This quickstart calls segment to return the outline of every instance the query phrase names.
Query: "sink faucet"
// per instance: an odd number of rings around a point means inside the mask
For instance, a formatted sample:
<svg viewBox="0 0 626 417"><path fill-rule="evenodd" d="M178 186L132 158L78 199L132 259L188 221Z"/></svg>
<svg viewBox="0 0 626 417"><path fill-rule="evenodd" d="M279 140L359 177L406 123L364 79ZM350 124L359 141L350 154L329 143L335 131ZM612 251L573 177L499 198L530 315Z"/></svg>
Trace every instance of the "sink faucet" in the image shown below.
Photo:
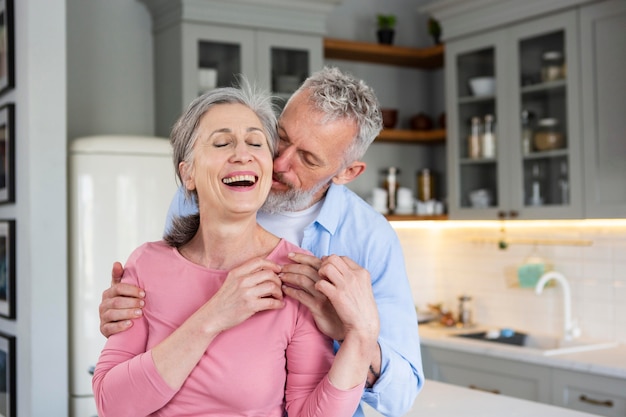
<svg viewBox="0 0 626 417"><path fill-rule="evenodd" d="M551 280L555 280L562 286L564 301L564 340L569 341L580 336L581 331L576 322L571 316L571 292L569 283L561 273L555 271L551 271L542 275L536 285L535 290L537 296L541 294L545 285Z"/></svg>

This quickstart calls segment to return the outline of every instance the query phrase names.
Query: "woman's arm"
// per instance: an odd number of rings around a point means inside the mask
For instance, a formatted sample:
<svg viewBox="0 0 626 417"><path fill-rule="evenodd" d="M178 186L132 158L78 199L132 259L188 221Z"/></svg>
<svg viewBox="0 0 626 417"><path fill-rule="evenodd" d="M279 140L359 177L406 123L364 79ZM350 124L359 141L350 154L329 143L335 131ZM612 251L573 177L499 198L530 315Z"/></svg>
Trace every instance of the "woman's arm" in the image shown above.
<svg viewBox="0 0 626 417"><path fill-rule="evenodd" d="M277 273L281 270L275 263L258 258L247 262L229 273L224 283L216 293L178 328L149 351L145 353L148 336L148 327L144 318L138 320L132 328L109 338L94 374L94 391L101 416L146 415L162 407L181 387L215 337L224 330L236 326L258 311L281 308L283 304ZM127 403L140 403L147 398L149 402L145 408L128 410ZM126 274L131 278L135 272L133 263L129 261ZM156 401L145 391L152 388L160 399ZM137 283L136 274L133 279L128 280Z"/></svg>

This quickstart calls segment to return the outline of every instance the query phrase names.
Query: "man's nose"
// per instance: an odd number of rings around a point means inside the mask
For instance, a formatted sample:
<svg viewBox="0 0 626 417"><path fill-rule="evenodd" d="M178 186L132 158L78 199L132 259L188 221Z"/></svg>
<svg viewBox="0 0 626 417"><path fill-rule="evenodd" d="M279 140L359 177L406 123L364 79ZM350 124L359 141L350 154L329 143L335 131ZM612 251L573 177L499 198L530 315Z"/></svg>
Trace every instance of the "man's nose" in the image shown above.
<svg viewBox="0 0 626 417"><path fill-rule="evenodd" d="M291 165L291 159L294 155L294 151L292 146L288 146L278 150L278 154L274 160L274 172L284 172L288 171Z"/></svg>

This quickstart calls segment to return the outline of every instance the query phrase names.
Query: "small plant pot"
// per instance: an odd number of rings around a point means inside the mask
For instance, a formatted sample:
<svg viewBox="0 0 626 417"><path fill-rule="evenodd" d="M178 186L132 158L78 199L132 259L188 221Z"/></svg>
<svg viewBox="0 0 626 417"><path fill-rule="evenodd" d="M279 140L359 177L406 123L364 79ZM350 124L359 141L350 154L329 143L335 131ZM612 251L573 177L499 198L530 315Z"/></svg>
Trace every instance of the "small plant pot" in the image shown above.
<svg viewBox="0 0 626 417"><path fill-rule="evenodd" d="M395 31L392 29L379 29L377 32L378 42L381 44L385 44L389 45L393 44L394 34L395 36Z"/></svg>

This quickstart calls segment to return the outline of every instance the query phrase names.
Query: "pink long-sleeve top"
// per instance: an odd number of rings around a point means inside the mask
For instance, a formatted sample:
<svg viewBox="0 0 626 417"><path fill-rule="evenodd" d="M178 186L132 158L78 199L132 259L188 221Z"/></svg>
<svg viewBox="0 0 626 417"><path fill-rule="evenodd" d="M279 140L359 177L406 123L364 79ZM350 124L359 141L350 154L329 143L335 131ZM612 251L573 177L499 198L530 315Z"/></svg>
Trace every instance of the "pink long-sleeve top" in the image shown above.
<svg viewBox="0 0 626 417"><path fill-rule="evenodd" d="M347 390L336 389L326 375L334 359L331 340L319 332L308 309L293 299L285 298L286 305L283 309L259 312L241 324L218 335L208 347L202 358L179 390L171 389L159 374L152 359L151 349L174 331L218 290L227 276L227 271L208 269L188 261L175 249L162 242L145 243L132 253L126 265L123 281L143 288L146 294L143 318L137 319L130 329L109 337L99 359L93 378L93 388L100 417L147 416L282 416L285 409L290 417L303 416L352 416L361 397L363 385ZM288 252L305 252L285 240L281 241L267 258L279 264L292 263L287 257Z"/></svg>

